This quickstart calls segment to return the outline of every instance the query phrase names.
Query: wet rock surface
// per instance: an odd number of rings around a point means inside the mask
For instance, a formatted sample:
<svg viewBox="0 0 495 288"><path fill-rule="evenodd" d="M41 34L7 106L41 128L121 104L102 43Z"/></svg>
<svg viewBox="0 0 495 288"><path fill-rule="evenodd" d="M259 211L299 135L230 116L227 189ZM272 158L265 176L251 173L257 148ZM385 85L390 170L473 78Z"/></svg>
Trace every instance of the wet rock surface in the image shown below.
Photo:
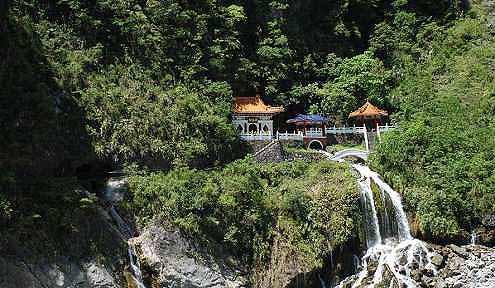
<svg viewBox="0 0 495 288"><path fill-rule="evenodd" d="M431 251L429 258L429 263L433 264L433 267L412 266L412 268L409 272L398 270L401 276L407 276L412 281L408 287L458 288L491 288L495 287L495 248L491 248L478 245L459 246L451 244L446 246L427 245L429 251ZM388 266L385 266L379 277L376 276L377 264L376 260L369 262L367 274L363 276L363 280L359 283L357 274L348 278L340 284L340 288L356 287L360 288L371 287L391 287L400 288L404 285L398 285L397 276L392 273Z"/></svg>
<svg viewBox="0 0 495 288"><path fill-rule="evenodd" d="M449 245L445 247L436 247L437 252L441 254L446 259L445 264L438 272L435 278L433 285L424 287L430 287L447 288L451 287L462 288L466 287L487 288L495 287L495 249L476 245L472 245L460 247L453 245Z"/></svg>
<svg viewBox="0 0 495 288"><path fill-rule="evenodd" d="M143 230L139 237L129 239L137 249L142 267L146 282L152 283L152 287L223 287L229 288L240 287L247 287L247 281L241 272L227 264L229 257L214 257L213 254L186 237L176 229L166 224L156 221Z"/></svg>

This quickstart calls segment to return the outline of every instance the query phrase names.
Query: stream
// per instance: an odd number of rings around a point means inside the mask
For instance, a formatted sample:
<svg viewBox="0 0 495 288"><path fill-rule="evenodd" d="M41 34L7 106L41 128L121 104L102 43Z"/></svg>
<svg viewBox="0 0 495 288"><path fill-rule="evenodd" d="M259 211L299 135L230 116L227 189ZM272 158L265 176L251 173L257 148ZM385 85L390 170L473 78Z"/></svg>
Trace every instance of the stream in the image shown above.
<svg viewBox="0 0 495 288"><path fill-rule="evenodd" d="M350 287L404 287L411 288L420 286L412 277L415 271L424 271L435 276L437 272L431 261L433 253L426 243L412 237L406 214L403 208L400 195L384 182L378 174L365 165L353 164L352 168L359 173L358 183L361 193L361 201L363 212L367 250L360 261L355 259L357 274L349 277L336 286L337 288ZM343 162L345 157L352 157L366 160L367 152L356 150L348 150L333 155L325 151L321 151L329 160ZM373 191L372 186L378 187L381 198L382 212L378 212L376 195Z"/></svg>
<svg viewBox="0 0 495 288"><path fill-rule="evenodd" d="M109 214L117 225L118 229L128 243L128 253L131 276L132 276L134 282L138 288L147 288L143 281L141 268L134 245L128 240L134 236L134 230L119 214L114 204L122 200L125 192L125 177L110 177L107 181L104 193L104 199L110 203Z"/></svg>

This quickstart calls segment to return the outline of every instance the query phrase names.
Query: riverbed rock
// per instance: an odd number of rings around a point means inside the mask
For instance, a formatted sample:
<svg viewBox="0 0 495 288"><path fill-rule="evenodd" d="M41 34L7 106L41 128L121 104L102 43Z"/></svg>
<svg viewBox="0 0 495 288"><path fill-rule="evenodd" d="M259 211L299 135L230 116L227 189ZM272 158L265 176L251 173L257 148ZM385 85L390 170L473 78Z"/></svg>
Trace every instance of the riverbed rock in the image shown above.
<svg viewBox="0 0 495 288"><path fill-rule="evenodd" d="M156 221L146 227L139 237L128 240L137 248L143 272L146 281L157 284L152 287L186 287L191 288L198 287L224 287L228 288L247 287L247 281L242 272L227 264L228 255L220 255L207 250L192 239L185 236L177 229L168 224Z"/></svg>
<svg viewBox="0 0 495 288"><path fill-rule="evenodd" d="M441 266L443 264L444 258L441 254L437 253L435 253L431 258L431 262L436 266Z"/></svg>
<svg viewBox="0 0 495 288"><path fill-rule="evenodd" d="M415 285L410 287L455 288L495 288L495 248L493 248L477 245L468 245L464 246L450 245L445 246L423 243L428 248L430 264L418 270L414 265L410 266L408 280ZM356 282L357 275L348 278L340 283L340 288L348 287L367 288L376 278L380 280L377 287L395 287L394 278L386 267L382 272L381 277L375 277L374 273L376 269L372 264L375 260L369 259L367 275L363 278L361 282ZM406 271L398 270L399 274L406 276Z"/></svg>
<svg viewBox="0 0 495 288"><path fill-rule="evenodd" d="M452 287L462 288L466 287L487 288L491 288L495 287L495 275L493 270L495 267L495 249L477 245L462 246L448 245L448 250L455 250L454 253L450 253L447 257L444 257L444 267L438 270L438 272L433 279L436 284L432 286L425 285L425 287L434 287L438 288L443 287ZM460 254L464 254L464 256L460 258ZM440 253L440 251L435 252Z"/></svg>
<svg viewBox="0 0 495 288"><path fill-rule="evenodd" d="M467 257L468 255L466 248L460 247L454 244L450 244L450 245L446 246L451 249L453 252L462 257Z"/></svg>

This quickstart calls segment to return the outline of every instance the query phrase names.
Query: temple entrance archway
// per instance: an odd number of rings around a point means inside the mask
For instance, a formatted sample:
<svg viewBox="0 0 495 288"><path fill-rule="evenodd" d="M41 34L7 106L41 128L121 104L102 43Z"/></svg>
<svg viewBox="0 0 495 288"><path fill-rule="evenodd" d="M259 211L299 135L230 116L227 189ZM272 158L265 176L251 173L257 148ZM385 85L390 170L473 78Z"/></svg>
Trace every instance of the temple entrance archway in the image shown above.
<svg viewBox="0 0 495 288"><path fill-rule="evenodd" d="M250 124L249 123L248 131L251 133L256 133L258 132L258 128L257 124L252 124L254 123Z"/></svg>

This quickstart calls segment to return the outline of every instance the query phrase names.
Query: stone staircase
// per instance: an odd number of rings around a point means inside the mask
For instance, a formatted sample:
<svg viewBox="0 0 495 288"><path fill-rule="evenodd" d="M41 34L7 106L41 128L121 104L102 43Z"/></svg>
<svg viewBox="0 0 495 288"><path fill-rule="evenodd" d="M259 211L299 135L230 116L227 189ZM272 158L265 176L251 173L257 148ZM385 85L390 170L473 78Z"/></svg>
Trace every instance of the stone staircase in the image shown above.
<svg viewBox="0 0 495 288"><path fill-rule="evenodd" d="M255 158L259 163L266 163L273 162L277 163L286 160L286 156L283 149L281 142L278 140L273 140L255 153L253 155Z"/></svg>

